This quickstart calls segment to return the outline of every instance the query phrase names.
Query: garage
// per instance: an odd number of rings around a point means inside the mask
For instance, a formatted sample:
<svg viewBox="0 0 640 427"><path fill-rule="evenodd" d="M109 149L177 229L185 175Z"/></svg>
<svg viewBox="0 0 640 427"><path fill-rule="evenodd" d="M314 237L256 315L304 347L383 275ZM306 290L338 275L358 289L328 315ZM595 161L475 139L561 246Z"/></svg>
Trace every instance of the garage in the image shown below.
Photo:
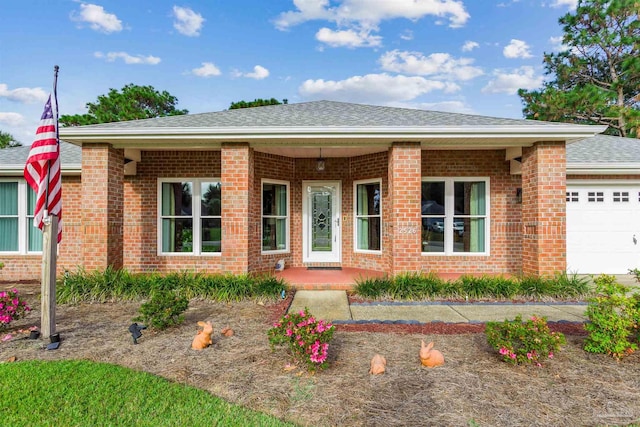
<svg viewBox="0 0 640 427"><path fill-rule="evenodd" d="M607 180L591 182L568 181L566 196L566 225L567 272L571 273L588 274L627 274L629 269L640 268L640 182L629 182L625 183L621 180Z"/></svg>

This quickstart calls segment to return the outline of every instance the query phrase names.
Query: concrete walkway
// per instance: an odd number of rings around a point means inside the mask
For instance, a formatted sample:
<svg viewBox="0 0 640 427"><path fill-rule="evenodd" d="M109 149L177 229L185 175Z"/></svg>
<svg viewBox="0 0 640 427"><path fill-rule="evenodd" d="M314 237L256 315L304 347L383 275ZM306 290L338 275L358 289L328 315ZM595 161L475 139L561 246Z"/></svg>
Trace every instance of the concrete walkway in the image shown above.
<svg viewBox="0 0 640 427"><path fill-rule="evenodd" d="M398 303L392 302L358 303L349 304L346 292L333 290L323 291L298 290L294 297L288 312L296 312L307 308L317 318L338 323L367 323L371 322L398 323L427 323L434 322L457 323L483 323L489 321L499 321L515 318L519 313L524 319L533 315L544 317L551 322L565 321L570 322L583 322L587 319L584 314L586 303L558 303L554 304L540 303L525 303L521 304L503 303L473 303L411 302Z"/></svg>

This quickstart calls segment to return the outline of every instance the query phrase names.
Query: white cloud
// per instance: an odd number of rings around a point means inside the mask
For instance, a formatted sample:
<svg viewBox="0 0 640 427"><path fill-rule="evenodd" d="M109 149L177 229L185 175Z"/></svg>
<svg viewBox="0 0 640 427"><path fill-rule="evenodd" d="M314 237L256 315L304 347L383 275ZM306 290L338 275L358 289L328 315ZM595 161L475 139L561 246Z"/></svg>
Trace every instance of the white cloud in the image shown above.
<svg viewBox="0 0 640 427"><path fill-rule="evenodd" d="M336 1L337 5L331 8L329 0L293 0L296 10L285 12L279 15L275 22L277 28L284 30L307 21L316 20L324 20L335 22L339 25L349 25L356 24L364 28L371 28L377 26L381 21L402 18L414 21L430 15L439 18L448 18L450 27L461 27L466 23L470 16L461 0L379 0L375 1L367 0L344 0Z"/></svg>
<svg viewBox="0 0 640 427"><path fill-rule="evenodd" d="M202 15L189 8L185 8L177 6L173 6L173 15L175 19L174 24L174 28L180 33L187 36L195 37L200 35L200 31L205 20Z"/></svg>
<svg viewBox="0 0 640 427"><path fill-rule="evenodd" d="M409 30L405 30L400 36L401 39L409 41L409 40L413 40L414 36L413 31Z"/></svg>
<svg viewBox="0 0 640 427"><path fill-rule="evenodd" d="M254 66L254 70L252 73L248 73L247 72L246 77L251 78L258 80L264 79L265 78L269 76L270 74L269 70L259 65L255 65L257 66Z"/></svg>
<svg viewBox="0 0 640 427"><path fill-rule="evenodd" d="M565 6L572 10L574 10L577 8L578 0L553 0L552 4L550 5L553 7L565 7Z"/></svg>
<svg viewBox="0 0 640 427"><path fill-rule="evenodd" d="M222 75L220 69L214 64L210 62L203 62L201 68L195 68L190 72L193 74L200 77L209 77Z"/></svg>
<svg viewBox="0 0 640 427"><path fill-rule="evenodd" d="M474 49L479 47L479 45L477 42L473 41L465 41L465 42L462 47L462 51L467 52L471 51Z"/></svg>
<svg viewBox="0 0 640 427"><path fill-rule="evenodd" d="M521 40L516 39L512 39L508 45L503 48L503 53L506 58L531 58L530 47L527 43Z"/></svg>
<svg viewBox="0 0 640 427"><path fill-rule="evenodd" d="M355 76L339 81L326 81L322 79L305 81L299 88L299 93L306 99L328 99L351 102L376 103L384 103L409 101L427 93L438 90L448 93L459 91L460 87L453 83L426 79L422 77L392 76L384 74L370 74L363 76Z"/></svg>
<svg viewBox="0 0 640 427"><path fill-rule="evenodd" d="M494 79L489 82L486 86L482 88L482 93L505 93L513 95L517 93L518 89L525 89L530 90L540 88L543 83L543 76L535 74L534 68L529 66L523 66L510 72L505 72L498 70L494 71Z"/></svg>
<svg viewBox="0 0 640 427"><path fill-rule="evenodd" d="M138 55L133 56L125 52L109 52L105 54L98 51L94 53L94 57L104 59L108 62L113 62L118 59L122 59L126 64L141 64L156 65L162 61L159 57Z"/></svg>
<svg viewBox="0 0 640 427"><path fill-rule="evenodd" d="M469 80L484 74L480 68L471 65L474 61L473 59L465 58L456 59L446 53L434 53L426 57L422 53L394 50L382 55L379 60L383 70L388 71L418 75L429 75L441 79L464 80Z"/></svg>
<svg viewBox="0 0 640 427"><path fill-rule="evenodd" d="M25 121L24 117L21 114L12 112L0 112L0 123L10 126L17 126L23 124Z"/></svg>
<svg viewBox="0 0 640 427"><path fill-rule="evenodd" d="M563 36L558 36L556 37L551 37L549 38L549 42L552 47L552 50L557 51L563 51L568 49L568 46L564 45L563 42Z"/></svg>
<svg viewBox="0 0 640 427"><path fill-rule="evenodd" d="M82 23L88 23L91 29L105 33L120 32L123 28L122 23L115 14L107 13L102 6L82 3L79 12L75 11L71 13L71 20Z"/></svg>
<svg viewBox="0 0 640 427"><path fill-rule="evenodd" d="M332 47L347 47L351 48L362 47L373 47L381 45L381 37L372 35L367 31L361 30L357 32L353 29L334 31L326 27L320 29L316 34L316 39Z"/></svg>
<svg viewBox="0 0 640 427"><path fill-rule="evenodd" d="M44 103L47 99L49 94L41 88L23 88L9 89L7 84L0 84L0 98L6 98L11 101L25 104L40 103Z"/></svg>

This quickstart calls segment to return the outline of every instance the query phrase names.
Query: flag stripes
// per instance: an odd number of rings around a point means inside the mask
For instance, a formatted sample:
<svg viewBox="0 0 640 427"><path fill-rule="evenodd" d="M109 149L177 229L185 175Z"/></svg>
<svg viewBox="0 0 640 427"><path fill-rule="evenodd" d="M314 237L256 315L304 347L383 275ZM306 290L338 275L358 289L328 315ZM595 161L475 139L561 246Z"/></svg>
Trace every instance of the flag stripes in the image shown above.
<svg viewBox="0 0 640 427"><path fill-rule="evenodd" d="M24 171L24 175L27 182L36 193L36 204L34 212L34 225L41 229L44 225L45 210L50 215L55 215L59 218L57 242L60 243L62 235L62 200L60 154L60 147L57 134L57 105L53 104L50 95L44 109L39 127L36 132L36 138L31 147Z"/></svg>

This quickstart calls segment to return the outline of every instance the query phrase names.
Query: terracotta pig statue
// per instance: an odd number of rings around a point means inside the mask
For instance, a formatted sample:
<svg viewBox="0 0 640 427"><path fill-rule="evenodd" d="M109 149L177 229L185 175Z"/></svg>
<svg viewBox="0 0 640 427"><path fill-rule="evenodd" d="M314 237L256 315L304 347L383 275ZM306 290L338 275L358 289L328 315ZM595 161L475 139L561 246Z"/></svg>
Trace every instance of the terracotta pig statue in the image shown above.
<svg viewBox="0 0 640 427"><path fill-rule="evenodd" d="M372 358L369 373L375 375L382 374L385 372L386 362L387 364L385 357L379 354L377 354Z"/></svg>
<svg viewBox="0 0 640 427"><path fill-rule="evenodd" d="M212 336L213 332L213 327L211 321L204 322L200 321L196 324L204 329L198 331L192 342L192 349L201 350L207 347L213 343L211 336Z"/></svg>
<svg viewBox="0 0 640 427"><path fill-rule="evenodd" d="M437 350L433 350L434 343L430 342L427 346L422 340L420 352L419 354L422 365L431 368L443 365L445 361L442 353Z"/></svg>

